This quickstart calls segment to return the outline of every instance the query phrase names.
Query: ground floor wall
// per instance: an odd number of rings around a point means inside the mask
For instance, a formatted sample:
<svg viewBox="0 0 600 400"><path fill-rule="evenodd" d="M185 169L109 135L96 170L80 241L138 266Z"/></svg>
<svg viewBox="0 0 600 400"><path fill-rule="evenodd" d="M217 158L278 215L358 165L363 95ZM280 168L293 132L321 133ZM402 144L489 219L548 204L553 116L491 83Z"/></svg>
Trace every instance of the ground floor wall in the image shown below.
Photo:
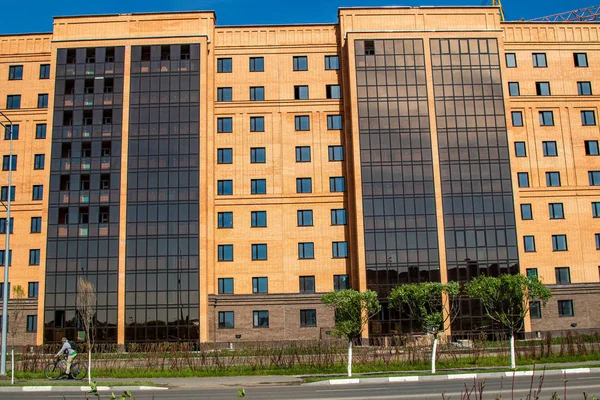
<svg viewBox="0 0 600 400"><path fill-rule="evenodd" d="M582 284L548 285L553 295L545 307L541 308L541 318L531 318L531 329L532 333L548 331L563 331L589 329L594 329L600 327L600 313L598 309L600 302L600 283L586 283ZM572 315L565 315L565 311L568 311L568 302L572 302ZM560 305L561 302L567 302L566 304Z"/></svg>
<svg viewBox="0 0 600 400"><path fill-rule="evenodd" d="M224 342L249 341L298 340L312 340L324 338L328 335L334 326L334 313L332 309L324 306L320 299L323 294L267 294L263 295L209 295L209 341ZM219 312L234 312L234 323L232 328L219 327ZM314 310L316 314L316 326L302 326L301 317L303 310ZM268 327L254 327L255 311L268 311Z"/></svg>

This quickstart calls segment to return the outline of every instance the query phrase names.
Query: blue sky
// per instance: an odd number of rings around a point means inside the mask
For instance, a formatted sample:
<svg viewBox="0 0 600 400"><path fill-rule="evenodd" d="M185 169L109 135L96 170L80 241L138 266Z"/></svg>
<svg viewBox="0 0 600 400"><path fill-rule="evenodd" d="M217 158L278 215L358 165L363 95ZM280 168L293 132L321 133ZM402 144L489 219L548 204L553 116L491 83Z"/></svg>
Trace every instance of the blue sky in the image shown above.
<svg viewBox="0 0 600 400"><path fill-rule="evenodd" d="M216 10L218 25L310 23L322 23L337 22L337 7L364 6L385 6L396 5L409 6L425 5L432 6L439 5L452 6L479 5L487 3L481 0L425 0L421 2L413 0L403 3L385 0L302 0L298 1L264 0L206 0L202 1L182 0L129 0L72 1L24 0L26 2L5 0L2 6L2 17L0 24L0 34L36 32L48 32L52 30L52 17L59 15L75 15L119 13L198 10ZM592 3L588 1L540 0L504 0L503 4L507 19L528 19L598 4L600 0Z"/></svg>

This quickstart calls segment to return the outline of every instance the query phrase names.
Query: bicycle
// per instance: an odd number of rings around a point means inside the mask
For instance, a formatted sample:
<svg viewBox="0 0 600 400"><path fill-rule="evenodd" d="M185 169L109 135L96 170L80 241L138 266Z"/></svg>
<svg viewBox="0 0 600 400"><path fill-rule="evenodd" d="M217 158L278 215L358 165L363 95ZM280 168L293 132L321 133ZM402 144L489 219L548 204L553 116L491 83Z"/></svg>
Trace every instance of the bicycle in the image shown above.
<svg viewBox="0 0 600 400"><path fill-rule="evenodd" d="M67 378L66 369L67 365L66 356L63 358L57 357L55 360L47 364L44 369L44 373L47 379L52 380ZM80 380L84 379L87 375L87 367L83 362L76 362L72 363L69 374L73 379Z"/></svg>

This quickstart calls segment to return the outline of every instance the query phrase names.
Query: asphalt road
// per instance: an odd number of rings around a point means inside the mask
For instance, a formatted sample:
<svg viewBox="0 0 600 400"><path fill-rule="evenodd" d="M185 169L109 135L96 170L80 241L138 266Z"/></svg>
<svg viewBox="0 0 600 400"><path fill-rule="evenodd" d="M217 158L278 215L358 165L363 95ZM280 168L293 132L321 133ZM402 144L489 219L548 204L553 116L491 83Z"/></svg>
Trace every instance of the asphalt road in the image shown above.
<svg viewBox="0 0 600 400"><path fill-rule="evenodd" d="M371 399L398 399L441 400L444 392L446 400L464 400L465 383L470 390L473 386L473 381L447 380L449 381L338 385L334 386L324 385L276 386L250 388L246 389L246 399L290 400L301 399L350 399L354 400ZM218 389L184 390L171 389L167 391L145 392L134 393L136 400L200 399L231 400L237 399L237 388L220 388ZM486 379L482 398L493 400L501 393L504 399L526 399L531 381L529 377L516 377L514 385L514 398L512 394L512 378L504 378ZM584 400L583 392L587 392L589 400L595 395L600 395L600 373L567 376L567 400ZM0 399L21 399L34 400L51 399L80 400L84 398L83 393L53 391L46 393L0 393ZM563 399L564 384L562 376L546 376L543 383L540 400L550 400L553 392L557 392L560 399ZM537 387L539 377L536 376L534 386ZM474 393L470 398L476 400Z"/></svg>

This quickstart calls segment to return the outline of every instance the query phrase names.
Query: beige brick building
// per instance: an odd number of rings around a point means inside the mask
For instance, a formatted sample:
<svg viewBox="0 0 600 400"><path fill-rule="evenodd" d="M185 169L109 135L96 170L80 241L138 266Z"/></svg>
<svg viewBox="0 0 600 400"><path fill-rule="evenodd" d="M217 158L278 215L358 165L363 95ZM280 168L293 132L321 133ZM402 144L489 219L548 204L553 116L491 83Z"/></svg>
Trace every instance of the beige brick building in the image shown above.
<svg viewBox="0 0 600 400"><path fill-rule="evenodd" d="M547 309L535 310L526 327L527 332L599 327L591 309L599 286L600 190L596 81L600 64L599 28L594 23L543 23L501 22L496 7L400 8L340 8L337 24L262 26L217 26L214 12L55 17L53 33L0 36L0 108L18 129L18 138L13 135L13 217L11 285L25 288L28 306L21 325L32 343L52 342L79 332L74 298L79 277L92 281L98 293L95 340L120 343L168 340L224 341L318 339L333 326L333 313L320 304L320 295L346 287L377 290L383 300L393 286L407 282L459 280L463 283L480 274L535 273L556 293ZM410 320L384 305L383 313L369 325L369 335L389 335L413 330ZM495 329L466 298L452 330L458 335ZM6 187L9 139L0 141L4 161L0 181Z"/></svg>

